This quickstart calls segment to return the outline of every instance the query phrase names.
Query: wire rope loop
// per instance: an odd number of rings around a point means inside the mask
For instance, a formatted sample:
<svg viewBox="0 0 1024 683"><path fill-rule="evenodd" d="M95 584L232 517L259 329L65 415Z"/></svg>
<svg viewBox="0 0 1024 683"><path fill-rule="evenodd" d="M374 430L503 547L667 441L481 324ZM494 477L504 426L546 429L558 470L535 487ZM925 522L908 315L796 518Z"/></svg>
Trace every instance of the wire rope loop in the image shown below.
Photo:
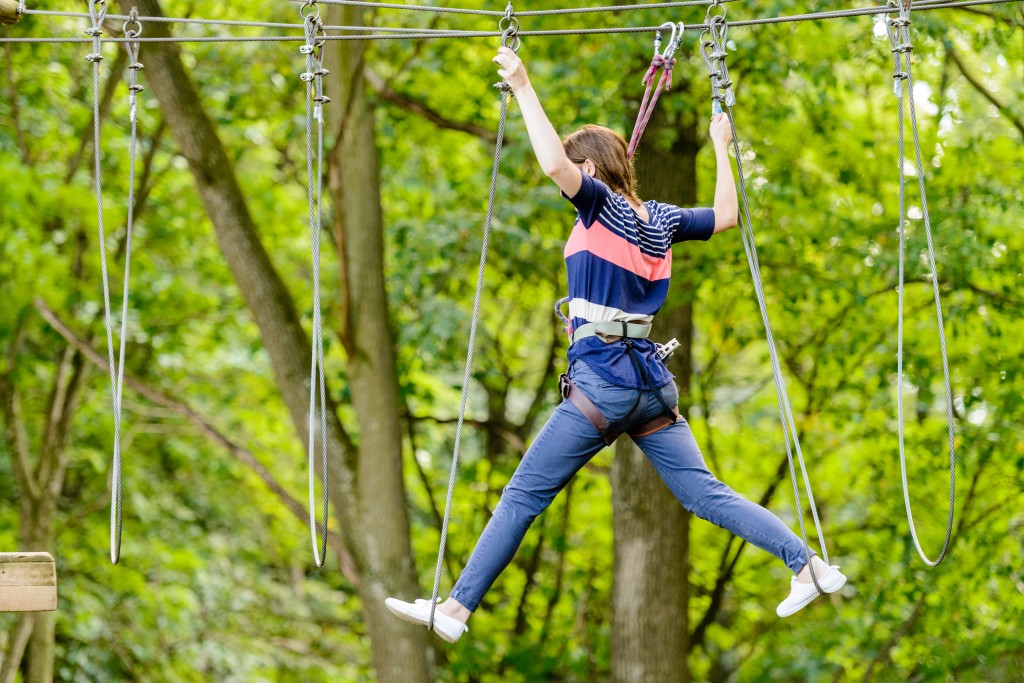
<svg viewBox="0 0 1024 683"><path fill-rule="evenodd" d="M311 342L311 355L308 445L308 482L310 530L314 561L317 567L323 567L326 555L329 515L329 473L327 438L327 408L320 289L320 238L322 219L323 193L324 124L323 105L331 101L323 92L323 77L329 73L322 65L322 53L327 37L318 11L314 13L300 9L303 19L305 45L300 47L300 53L305 56L306 70L299 76L306 86L306 140L308 212L311 247L313 290L313 334ZM319 534L316 510L316 459L318 430L320 437L320 447L323 501ZM310 0L303 8L315 5L315 0ZM314 127L316 131L316 151L314 152Z"/></svg>
<svg viewBox="0 0 1024 683"><path fill-rule="evenodd" d="M899 457L903 495L910 534L918 554L927 566L934 567L944 560L951 544L955 511L956 465L953 401L950 379L941 302L926 194L923 165L913 96L908 97L916 167L927 246L928 264L933 275L932 281L946 398L947 425L949 454L949 500L943 544L938 556L933 560L927 556L919 540L913 514L907 470L904 424L903 396L904 372L904 311L906 244L906 175L904 169L904 80L912 91L912 85L909 25L910 0L905 0L899 6L899 18L887 15L886 22L894 60L894 93L898 100L899 217L898 311L897 316L897 414ZM890 0L889 7L894 7L894 2Z"/></svg>
<svg viewBox="0 0 1024 683"><path fill-rule="evenodd" d="M472 373L472 366L485 279L485 273L495 204L509 98L511 89L505 81L494 85L502 93L498 127L492 166L487 207L484 222L481 249L474 300L471 317L466 359L458 418L456 426L453 450L444 515L442 521L429 616L427 626L428 630L432 630L440 588L441 578L458 468L462 433L464 425ZM512 6L510 1L505 15L510 15ZM503 45L506 36L502 35Z"/></svg>
<svg viewBox="0 0 1024 683"><path fill-rule="evenodd" d="M107 11L105 0L94 0L89 3L89 12L90 18L93 24L93 28L97 28L104 21Z"/></svg>
<svg viewBox="0 0 1024 683"><path fill-rule="evenodd" d="M501 45L508 48L517 53L521 45L521 40L517 34L510 28L502 32L501 39Z"/></svg>

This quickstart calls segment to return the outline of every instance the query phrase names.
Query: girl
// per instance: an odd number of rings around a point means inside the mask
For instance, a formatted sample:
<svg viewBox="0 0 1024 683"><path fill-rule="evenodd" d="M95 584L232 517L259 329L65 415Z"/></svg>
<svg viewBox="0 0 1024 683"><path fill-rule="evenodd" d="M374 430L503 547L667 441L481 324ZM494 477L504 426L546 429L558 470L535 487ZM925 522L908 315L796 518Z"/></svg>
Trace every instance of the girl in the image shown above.
<svg viewBox="0 0 1024 683"><path fill-rule="evenodd" d="M737 225L737 197L728 150L732 128L724 114L715 115L709 128L718 164L714 208L685 209L653 201L643 202L636 195L634 174L624 138L604 127L587 125L561 141L546 116L518 55L503 46L493 60L518 101L539 164L579 213L565 250L569 289L570 346L562 402L539 433L511 479L448 600L436 606L433 629L442 639L453 643L468 629L465 624L497 577L511 561L529 526L584 464L622 432L628 432L681 503L694 514L732 532L781 559L794 573L789 596L777 606L779 617L794 614L818 595L810 577L809 561L823 591L833 593L844 585L847 577L815 556L807 558L801 540L771 512L739 496L709 472L685 419L678 417L676 386L645 332L666 298L671 268L671 243L705 239ZM389 597L385 605L398 617L417 624L428 624L431 604L425 599L410 603Z"/></svg>

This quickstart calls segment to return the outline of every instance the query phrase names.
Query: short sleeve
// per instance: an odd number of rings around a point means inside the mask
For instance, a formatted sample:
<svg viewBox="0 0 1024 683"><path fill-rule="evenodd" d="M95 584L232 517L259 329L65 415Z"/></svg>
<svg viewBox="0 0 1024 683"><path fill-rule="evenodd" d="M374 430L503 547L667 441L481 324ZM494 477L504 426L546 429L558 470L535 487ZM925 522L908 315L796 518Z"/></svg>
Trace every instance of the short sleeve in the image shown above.
<svg viewBox="0 0 1024 683"><path fill-rule="evenodd" d="M715 222L715 216L713 208L682 208L662 203L663 217L673 244L685 241L699 240L706 241L714 234Z"/></svg>
<svg viewBox="0 0 1024 683"><path fill-rule="evenodd" d="M594 223L598 214L604 206L611 193L608 187L601 181L581 172L583 182L574 197L568 198L563 191L562 196L569 200L577 210L584 225L588 227Z"/></svg>

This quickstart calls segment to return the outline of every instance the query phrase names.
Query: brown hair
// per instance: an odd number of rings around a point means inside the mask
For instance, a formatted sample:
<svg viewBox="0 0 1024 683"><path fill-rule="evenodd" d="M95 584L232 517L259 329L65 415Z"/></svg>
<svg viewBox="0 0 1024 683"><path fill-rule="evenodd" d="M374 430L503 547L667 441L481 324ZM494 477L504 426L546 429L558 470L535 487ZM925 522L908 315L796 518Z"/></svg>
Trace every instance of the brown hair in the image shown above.
<svg viewBox="0 0 1024 683"><path fill-rule="evenodd" d="M573 163L580 164L589 159L595 164L595 177L607 185L611 190L639 204L640 200L636 193L636 180L632 162L627 155L628 145L624 138L613 130L602 126L588 124L564 138L563 145L566 155Z"/></svg>

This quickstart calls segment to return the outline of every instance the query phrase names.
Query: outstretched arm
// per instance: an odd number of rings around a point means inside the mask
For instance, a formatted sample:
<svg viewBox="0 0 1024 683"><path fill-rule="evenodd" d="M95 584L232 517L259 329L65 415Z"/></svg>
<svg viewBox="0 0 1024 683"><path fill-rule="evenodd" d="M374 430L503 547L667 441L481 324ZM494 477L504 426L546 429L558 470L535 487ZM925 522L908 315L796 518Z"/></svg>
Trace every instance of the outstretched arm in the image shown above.
<svg viewBox="0 0 1024 683"><path fill-rule="evenodd" d="M720 113L713 116L710 128L710 136L712 140L716 156L717 174L714 203L715 223L714 230L715 234L736 226L738 218L738 206L736 188L731 164L728 153L728 146L732 138L732 131L730 122L726 114Z"/></svg>
<svg viewBox="0 0 1024 683"><path fill-rule="evenodd" d="M570 198L574 197L579 190L582 183L582 173L567 157L559 137L546 115L538 98L531 85L522 61L512 50L506 47L501 47L493 61L499 65L498 73L509 85L519 104L528 132L533 149L543 171Z"/></svg>

